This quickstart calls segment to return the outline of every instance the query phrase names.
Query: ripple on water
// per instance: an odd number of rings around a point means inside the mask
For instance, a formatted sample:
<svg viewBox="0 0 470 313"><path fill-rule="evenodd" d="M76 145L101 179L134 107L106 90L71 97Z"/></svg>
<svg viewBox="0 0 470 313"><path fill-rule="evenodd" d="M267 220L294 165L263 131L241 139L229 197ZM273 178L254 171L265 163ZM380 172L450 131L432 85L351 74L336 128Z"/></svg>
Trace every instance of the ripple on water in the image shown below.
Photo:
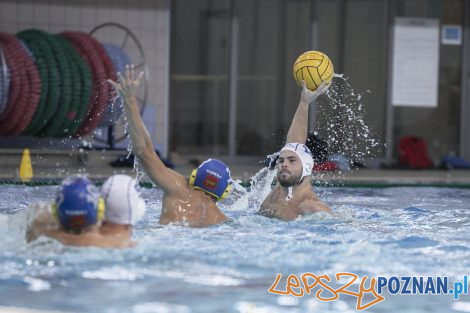
<svg viewBox="0 0 470 313"><path fill-rule="evenodd" d="M469 271L470 225L467 215L470 191L428 188L417 191L400 188L372 189L325 188L325 202L331 205L336 214L332 216L321 214L303 217L291 222L285 222L260 216L256 212L260 197L241 193L222 207L232 220L227 223L202 229L193 229L175 225L161 226L157 225L161 207L161 189L143 190L149 208L145 218L135 226L135 236L140 242L136 248L124 250L86 249L65 247L52 240L43 238L29 245L23 241L28 215L26 209L0 214L0 234L5 240L0 241L0 265L0 287L2 302L13 305L13 299L22 298L25 306L34 307L40 304L38 298L29 296L30 292L39 293L49 292L56 295L54 305L65 308L72 305L74 311L87 312L116 310L121 307L127 310L144 312L153 305L169 308L170 312L188 309L203 313L207 307L190 305L203 299L221 311L226 304L233 308L274 308L284 312L287 307L302 312L309 312L309 299L299 299L297 304L279 300L267 291L278 273L288 274L309 272L333 275L341 270L363 275L425 275L459 277ZM51 188L35 188L27 198L32 201L46 201ZM435 298L436 312L445 311L451 304L444 298ZM28 187L9 187L8 192L19 198ZM98 301L98 296L105 288L114 301ZM72 304L66 304L67 297L72 287L75 293ZM42 296L41 304L49 309L46 298ZM164 302L154 302L155 299L169 299ZM259 184L260 191L270 190Z"/></svg>

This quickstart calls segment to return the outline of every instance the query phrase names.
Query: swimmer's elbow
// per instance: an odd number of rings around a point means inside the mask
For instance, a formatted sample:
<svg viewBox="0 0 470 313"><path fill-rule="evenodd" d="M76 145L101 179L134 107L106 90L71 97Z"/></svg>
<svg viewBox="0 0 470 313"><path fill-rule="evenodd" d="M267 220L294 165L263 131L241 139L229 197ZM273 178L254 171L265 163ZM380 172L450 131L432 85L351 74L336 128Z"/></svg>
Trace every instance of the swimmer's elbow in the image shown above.
<svg viewBox="0 0 470 313"><path fill-rule="evenodd" d="M323 212L327 213L332 214L332 210L325 204L324 203L320 203L317 208L316 212Z"/></svg>
<svg viewBox="0 0 470 313"><path fill-rule="evenodd" d="M148 158L149 156L149 150L151 150L152 149L148 149L147 146L143 145L144 146L138 146L136 145L135 147L134 145L132 150L135 156L142 160Z"/></svg>
<svg viewBox="0 0 470 313"><path fill-rule="evenodd" d="M147 157L151 153L155 153L153 146L153 145L150 139L147 139L148 135L148 133L147 132L147 136L143 136L138 139L138 140L134 139L132 143L132 150L136 157L144 158Z"/></svg>
<svg viewBox="0 0 470 313"><path fill-rule="evenodd" d="M152 172L163 168L162 163L153 149L149 149L145 148L146 149L137 149L134 153L139 162L141 163L149 176L151 176Z"/></svg>
<svg viewBox="0 0 470 313"><path fill-rule="evenodd" d="M324 212L329 213L331 214L332 212L331 208L324 203L323 202L319 202L319 210Z"/></svg>

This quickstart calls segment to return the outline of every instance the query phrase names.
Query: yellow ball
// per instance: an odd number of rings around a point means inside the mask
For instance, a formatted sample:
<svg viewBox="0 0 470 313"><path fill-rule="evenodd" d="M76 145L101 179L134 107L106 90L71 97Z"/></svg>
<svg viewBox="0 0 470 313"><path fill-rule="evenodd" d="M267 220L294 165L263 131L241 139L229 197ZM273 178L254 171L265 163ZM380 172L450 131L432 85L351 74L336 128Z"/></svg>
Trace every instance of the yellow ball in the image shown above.
<svg viewBox="0 0 470 313"><path fill-rule="evenodd" d="M307 88L313 91L317 89L322 82L326 82L327 85L330 84L334 74L334 70L333 65L331 61L327 55L321 52L317 51L307 51L298 57L294 64L293 69L293 74L296 81L300 87L302 79L306 82Z"/></svg>

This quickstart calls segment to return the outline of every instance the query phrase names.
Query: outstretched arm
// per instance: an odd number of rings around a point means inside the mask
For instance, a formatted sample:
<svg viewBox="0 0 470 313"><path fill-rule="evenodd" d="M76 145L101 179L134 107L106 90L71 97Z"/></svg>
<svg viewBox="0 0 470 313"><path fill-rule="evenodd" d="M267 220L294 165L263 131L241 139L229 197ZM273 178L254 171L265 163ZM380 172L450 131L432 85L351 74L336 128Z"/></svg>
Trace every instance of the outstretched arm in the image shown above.
<svg viewBox="0 0 470 313"><path fill-rule="evenodd" d="M153 182L158 185L167 193L174 193L181 192L181 186L186 186L186 182L183 176L178 173L167 168L156 154L149 134L141 118L136 97L136 93L139 85L143 77L142 71L136 79L135 74L134 65L126 65L125 77L118 73L119 82L107 80L115 89L119 93L123 100L128 125L128 129L132 144L132 149L135 155L140 161L146 173Z"/></svg>
<svg viewBox="0 0 470 313"><path fill-rule="evenodd" d="M306 86L305 82L302 80L302 90L300 102L296 111L287 135L286 143L305 143L307 139L308 123L308 114L309 104L313 102L316 98L328 89L329 85L323 83L314 91L310 91Z"/></svg>

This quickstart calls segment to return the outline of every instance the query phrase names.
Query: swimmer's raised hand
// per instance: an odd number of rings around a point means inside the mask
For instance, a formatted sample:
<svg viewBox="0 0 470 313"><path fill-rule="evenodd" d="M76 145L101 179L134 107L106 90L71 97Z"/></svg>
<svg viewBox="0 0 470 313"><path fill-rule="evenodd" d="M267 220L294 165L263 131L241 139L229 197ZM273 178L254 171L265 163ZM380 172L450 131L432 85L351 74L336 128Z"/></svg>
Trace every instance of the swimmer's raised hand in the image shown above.
<svg viewBox="0 0 470 313"><path fill-rule="evenodd" d="M144 76L144 72L140 72L136 79L135 73L135 69L133 64L129 65L126 65L125 70L125 77L119 71L117 74L118 78L118 82L114 82L113 80L107 80L114 88L119 95L123 98L135 97L138 88Z"/></svg>
<svg viewBox="0 0 470 313"><path fill-rule="evenodd" d="M326 84L325 82L322 82L318 88L314 91L311 91L311 90L307 88L305 81L302 81L301 84L302 86L301 101L307 104L311 103L322 94L329 88L330 84Z"/></svg>

